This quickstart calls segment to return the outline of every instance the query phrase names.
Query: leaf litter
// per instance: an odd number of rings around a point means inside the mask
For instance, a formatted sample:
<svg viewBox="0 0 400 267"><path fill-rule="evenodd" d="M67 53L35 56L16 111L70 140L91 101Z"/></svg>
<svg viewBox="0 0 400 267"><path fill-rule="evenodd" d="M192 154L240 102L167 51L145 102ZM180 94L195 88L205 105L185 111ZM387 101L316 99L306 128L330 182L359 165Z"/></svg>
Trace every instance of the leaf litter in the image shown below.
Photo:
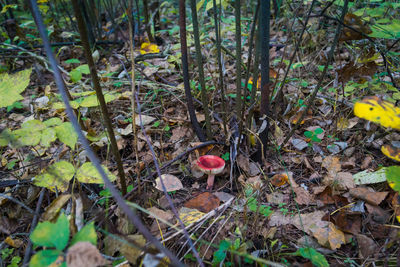
<svg viewBox="0 0 400 267"><path fill-rule="evenodd" d="M254 247L260 246L258 238L262 234L261 242L271 244L272 255L281 257L280 252L293 254L296 248L291 241L302 235L308 240L316 240L315 249L326 252L322 247L350 257L349 249L357 248L359 260L381 258L383 245L391 253L393 247L386 246L386 238L391 245L398 242L388 235L395 236L396 230L390 216L400 216L398 196L387 184L386 168L388 164L377 151L386 139L374 134L380 129L352 115L345 103L354 99L363 85L362 80L367 77L369 87L376 91L384 85L373 79L373 73L381 64L377 59L367 62L350 62L340 59L333 63L332 78L337 72L338 82L343 83L344 96L328 90L317 97L314 108L307 113L301 127L283 148L279 159L271 152L262 165L257 165L249 158L255 147L241 147L230 178L230 165L215 184L215 192L205 192L205 181L190 163L200 156L210 154L225 156L230 164L230 149L223 145L208 145L194 150L169 165L171 160L200 144L190 128L186 105L182 105L183 93L176 59L178 51L173 49L167 59L150 59L140 67L144 76L143 89L139 96L145 107L142 111L143 126L155 149L162 168L162 178L174 203L179 209L179 216L186 225L194 225L208 213L224 207L220 213L207 221L208 231L201 238L216 245L227 240L229 248L242 249L243 254L260 250L241 245L252 239ZM75 217L75 204L71 201L73 192L67 191L77 182L88 196L81 201L89 212L85 216L123 235L121 239L131 239L144 246L145 242L120 210L115 208L97 173L85 162L85 155L81 155L72 167L67 164L50 162L27 170L20 153L26 153L26 160L32 160L51 159L54 152L63 162L74 157L78 143L66 121L62 106L55 109L56 99L55 89L52 85L34 99L36 117L25 106L23 115L12 112L0 124L18 135L25 145L32 145L33 149L10 147L3 134L0 138L0 143L5 151L2 155L2 170L21 172L10 179L35 177L33 184L50 189L49 201L42 205L43 220L56 220L61 210L68 210ZM161 184L159 178L149 178L154 166L142 133L137 133L137 156L134 150L132 116L123 111L129 108L129 95L110 81L125 81L116 56L106 56L103 52L98 64L109 76L102 76L105 84L117 92L108 97L107 101L114 115L122 115L117 122L120 150L124 159L124 166L132 178L132 197L154 215L141 217L161 239L175 232L156 218L176 223L169 205L160 201ZM273 122L275 142L280 146L288 132L304 109L299 101L308 97L309 89L316 82L311 71L315 64L298 64L293 65L295 70L300 67L299 77L289 80L284 92L287 111L284 120ZM80 94L84 99L73 102L76 108L87 111L89 136L100 138L94 144L110 174L115 180L115 167L107 156L107 138L99 119L95 97ZM9 235L25 230L23 226L32 220L32 215L25 213L22 208L5 197L0 204L5 214L0 221L0 230L7 238L9 244L15 244ZM159 262L153 255L117 242L113 244L106 234L101 233L107 255L115 256L120 252L132 264ZM102 262L97 247L81 246L78 255L72 246L69 256L70 265L88 263L84 258L91 254L98 263ZM46 125L46 130L30 126L21 131L26 114L45 124L48 118L60 116L60 124ZM166 48L145 41L139 46L135 54L157 53ZM228 94L234 93L233 64L228 60L225 67ZM26 77L9 100L27 99ZM18 187L14 192L5 186L5 196L27 199L28 191ZM367 33L366 26L351 14L347 22ZM296 256L284 258L293 263L299 260L298 255L316 255L312 250L298 250ZM287 44L288 52L295 47L286 41L282 32L276 31L277 40ZM253 207L271 207L272 214L264 216ZM350 31L345 30L343 39L350 40L361 38ZM205 66L216 72L216 60L211 57ZM222 133L221 122L213 118L214 132ZM309 37L310 44L317 45L321 37L317 34ZM315 132L318 139L305 138L304 131ZM284 54L273 50L271 60L276 60ZM204 115L198 107L197 114L200 122L204 122ZM226 30L226 39L235 40L232 32ZM178 248L181 240L177 237L171 242ZM135 178L146 186L139 191ZM31 190L30 199L36 199L39 195ZM176 36L165 36L169 41L176 42ZM312 54L300 62L310 61L316 54ZM139 126L138 115L134 115L134 125ZM385 90L386 98L397 96ZM311 242L303 242L302 247L311 246ZM371 131L360 131L365 127L372 127ZM233 198L237 198L232 206L228 201ZM202 231L198 229L194 236L200 236ZM65 48L68 53L76 53L70 48ZM144 176L138 177L136 171L143 172ZM252 189L253 195L247 195L248 188ZM124 47L116 53L125 54ZM212 85L215 73L210 73ZM34 209L34 201L27 204ZM82 84L82 89L89 89L86 84ZM289 228L287 235L280 233ZM335 257L324 255L331 261ZM283 71L277 68L278 77ZM339 57L346 58L346 51ZM247 231L239 231L245 225ZM76 66L67 68L72 72ZM215 136L220 142L223 137ZM16 79L11 75L6 79Z"/></svg>

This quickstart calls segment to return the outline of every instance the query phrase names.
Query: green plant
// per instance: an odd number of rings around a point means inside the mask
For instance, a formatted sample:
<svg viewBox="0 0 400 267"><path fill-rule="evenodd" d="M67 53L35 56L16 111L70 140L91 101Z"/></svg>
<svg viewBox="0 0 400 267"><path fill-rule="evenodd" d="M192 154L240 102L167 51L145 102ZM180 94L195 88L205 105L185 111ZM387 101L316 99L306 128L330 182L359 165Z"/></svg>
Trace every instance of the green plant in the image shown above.
<svg viewBox="0 0 400 267"><path fill-rule="evenodd" d="M324 267L329 266L329 264L326 259L323 255L312 248L299 248L297 251L292 254L293 255L302 257L310 260L314 266L320 267Z"/></svg>
<svg viewBox="0 0 400 267"><path fill-rule="evenodd" d="M14 102L12 105L8 106L7 107L7 112L9 112L13 110L14 108L17 109L22 109L23 107L22 103L18 101Z"/></svg>
<svg viewBox="0 0 400 267"><path fill-rule="evenodd" d="M58 257L65 254L64 250L66 250L68 243L70 247L79 242L88 242L96 246L97 242L97 237L93 222L86 225L69 241L70 234L69 221L66 215L61 213L56 222L52 223L47 221L39 223L31 234L30 239L35 246L42 247L43 249L39 251L31 258L29 267L47 266L56 261ZM64 262L60 265L67 267L66 262Z"/></svg>
<svg viewBox="0 0 400 267"><path fill-rule="evenodd" d="M71 71L70 72L70 77L72 82L75 83L81 80L82 78L82 74L90 74L89 66L86 64L85 64L77 67Z"/></svg>
<svg viewBox="0 0 400 267"><path fill-rule="evenodd" d="M321 134L325 131L321 128L316 128L315 130L311 131L306 131L304 132L304 136L311 140L310 141L308 144L310 146L312 146L312 142L318 143L322 141L322 139L321 139L317 136Z"/></svg>
<svg viewBox="0 0 400 267"><path fill-rule="evenodd" d="M257 200L254 196L254 194L252 188L248 188L246 189L247 203L247 207L250 211L254 212L258 212L264 216L267 217L274 213L273 212L271 209L271 207L261 204L259 204Z"/></svg>

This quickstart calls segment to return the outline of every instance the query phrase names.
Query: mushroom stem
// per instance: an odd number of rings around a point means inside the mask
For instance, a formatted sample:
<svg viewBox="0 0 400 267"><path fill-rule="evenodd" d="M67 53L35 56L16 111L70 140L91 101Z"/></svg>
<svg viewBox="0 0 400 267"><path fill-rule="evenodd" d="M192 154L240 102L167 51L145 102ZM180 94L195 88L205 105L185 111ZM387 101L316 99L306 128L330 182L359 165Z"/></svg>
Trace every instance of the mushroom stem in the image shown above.
<svg viewBox="0 0 400 267"><path fill-rule="evenodd" d="M206 189L209 190L211 190L213 188L214 180L215 175L213 174L209 174L208 177L207 181L207 185Z"/></svg>

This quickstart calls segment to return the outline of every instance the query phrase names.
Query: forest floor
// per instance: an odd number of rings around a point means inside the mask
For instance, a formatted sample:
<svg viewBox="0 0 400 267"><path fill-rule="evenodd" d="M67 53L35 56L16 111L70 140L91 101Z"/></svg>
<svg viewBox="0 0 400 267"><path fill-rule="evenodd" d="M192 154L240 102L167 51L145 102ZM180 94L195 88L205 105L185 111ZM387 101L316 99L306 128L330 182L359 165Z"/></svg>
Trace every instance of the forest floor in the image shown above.
<svg viewBox="0 0 400 267"><path fill-rule="evenodd" d="M147 42L136 47L135 56L155 52L159 57L136 62L136 83L140 106L135 124L136 130L132 128L129 41L121 46L98 47L97 67L104 93L109 96L108 106L128 183L127 199L154 236L188 266L197 264L157 178L154 160L159 164L167 190L201 257L207 265L240 266L267 266L273 263L294 266L327 266L326 260L332 266L396 265L399 260L399 224L395 218L400 215L399 196L386 182L385 167L396 164L381 153L381 145L400 141L400 134L393 130L388 130L355 116L353 110L354 103L369 95L378 95L391 102L397 100L397 89L390 84L383 59L369 40L340 40L322 87L305 117L287 144L283 142L300 118L321 75L335 27L323 28L315 27L305 34L281 95L273 95L269 140L264 160L256 162L259 102L249 109L253 78L247 87L243 72L242 86L245 90L246 110L243 120L234 116L236 89L235 57L228 51L234 51L235 37L233 18L229 16L222 25L224 40L224 75L226 110L222 109L217 57L210 22L203 24L202 46L213 142L201 143L194 133L188 115L181 70L179 36L179 28L169 25L157 34L160 44L149 47ZM98 184L70 182L65 190L50 190L51 185L39 187L31 180L57 161L66 160L78 167L89 159L78 144L74 149L58 140L46 147L42 145L18 147L1 147L0 188L0 233L3 239L0 244L3 266L11 263L13 257L23 257L34 212L37 207L41 215L40 221L55 221L61 209L73 221L82 216L85 222L95 221L99 251L115 264L155 266L150 251L144 252L126 244L125 239L144 245L146 241L112 199L109 190ZM52 74L44 68L38 66L31 74L29 86L22 94L21 106L0 113L0 129L19 130L22 123L34 119L42 121L57 117L64 121L68 120L59 98ZM65 74L67 86L80 108L81 116L93 149L112 174L118 175L115 162L109 148L102 116L97 102L81 92L92 91L90 76L83 72L83 77L74 82ZM295 46L294 37L278 30L284 21L272 23L270 58L271 88L279 88ZM207 178L196 166L197 159L204 155L217 155L226 161L223 172L217 175L212 189L206 190ZM205 117L202 108L192 36L189 34L189 63L191 86L198 121L204 126ZM69 73L85 62L82 47L66 45L58 54L60 65ZM248 34L243 38L242 60L246 65L249 51ZM242 140L235 146L240 121L243 121ZM35 61L28 58L15 63L21 67ZM310 25L319 23L320 18L310 18ZM39 194L46 188L43 201L39 202ZM77 232L76 227L70 226L72 235ZM229 122L224 126L224 112ZM393 72L399 83L399 72ZM251 22L243 27L250 30ZM392 51L399 53L399 46ZM260 96L259 87L255 95Z"/></svg>

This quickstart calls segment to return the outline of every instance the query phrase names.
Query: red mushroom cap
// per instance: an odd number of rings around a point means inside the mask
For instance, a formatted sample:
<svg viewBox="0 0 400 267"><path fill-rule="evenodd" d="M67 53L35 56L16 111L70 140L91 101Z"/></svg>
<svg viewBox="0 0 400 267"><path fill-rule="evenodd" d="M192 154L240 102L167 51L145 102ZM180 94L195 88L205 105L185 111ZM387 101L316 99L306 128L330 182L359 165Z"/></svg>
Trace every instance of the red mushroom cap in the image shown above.
<svg viewBox="0 0 400 267"><path fill-rule="evenodd" d="M197 161L197 164L200 170L206 174L214 174L212 175L218 174L222 172L225 166L225 161L221 158L217 156L211 155L205 155L200 157L199 157Z"/></svg>

